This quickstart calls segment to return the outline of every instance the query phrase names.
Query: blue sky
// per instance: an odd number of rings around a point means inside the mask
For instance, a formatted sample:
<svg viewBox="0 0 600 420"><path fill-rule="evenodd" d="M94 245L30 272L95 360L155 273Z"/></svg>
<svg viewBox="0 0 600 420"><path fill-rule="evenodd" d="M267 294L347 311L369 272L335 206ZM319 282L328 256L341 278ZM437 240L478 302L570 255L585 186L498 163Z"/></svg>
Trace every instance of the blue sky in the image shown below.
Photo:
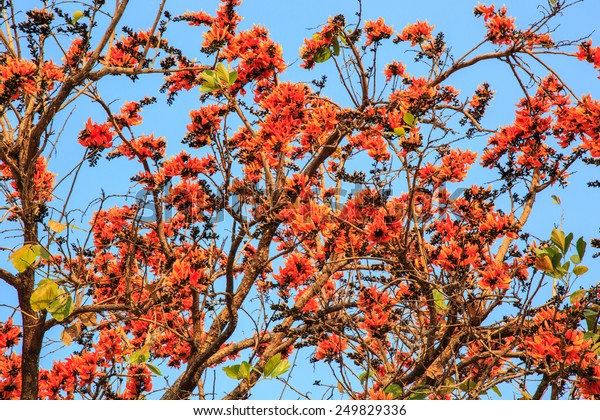
<svg viewBox="0 0 600 420"><path fill-rule="evenodd" d="M308 38L330 16L345 14L348 22L353 22L358 3L350 0L308 0L302 1L246 0L239 10L244 19L240 27L248 28L253 24L261 24L269 29L274 40L282 45L289 68L282 76L283 80L310 82L325 73L331 76L326 93L336 101L345 94L335 84L331 63L318 66L311 73L299 68L298 52L304 38ZM446 43L452 47L455 55L459 56L480 40L485 33L482 20L474 18L472 11L478 1L423 1L417 2L374 0L363 0L363 19L374 20L381 16L398 31L411 22L426 20L446 35ZM600 190L586 188L585 183L599 177L593 167L582 169L571 177L571 185L565 190L554 188L543 193L526 228L546 238L554 225L558 225L564 209L564 230L586 238L599 236L600 219L594 205L600 202ZM487 81L497 93L484 123L491 128L512 122L515 104L521 92L511 74L498 63L489 63L460 73L447 81L468 96L482 82ZM178 142L182 137L189 122L189 111L199 107L199 91L195 89L181 95L172 107L167 107L159 95L159 103L144 110L145 122L138 133L150 133L165 136L171 145L169 150L172 155L179 150ZM101 162L96 169L83 168L75 193L72 208L83 208L100 193L101 188L106 192L123 194L130 187L129 178L140 169L127 161ZM63 176L84 152L77 142L77 133L89 116L96 116L100 122L104 118L98 105L81 103L74 111L59 142L58 153L51 158L51 169ZM554 39L585 37L599 29L600 1L589 0L570 8L558 22ZM600 81L589 65L558 57L550 61L577 94L590 93L595 97L600 98ZM152 77L132 84L128 79L107 79L100 84L107 101L115 100L117 105L129 100L137 100L160 86L160 77ZM184 43L187 54L205 62L199 50L201 30L180 25L167 34L174 45ZM545 0L535 1L510 0L496 5L506 4L510 16L517 16L516 26L525 25L541 16L537 4L545 4ZM159 2L155 0L133 0L131 9L125 17L128 25L138 29L150 27L150 13ZM405 43L389 49L381 64L396 59L406 63L410 74L420 74L426 70L414 61ZM167 7L173 14L201 8L212 14L217 5L217 1L174 1L174 8ZM328 378L325 367L311 365L293 373L295 377L303 373L307 385L320 376ZM588 257L586 263L591 267L582 284L596 282L600 273L600 265ZM272 383L256 388L255 397L274 398L279 396ZM1 302L14 302L14 293L0 282ZM552 204L551 193L561 196L563 208ZM21 2L23 9L39 6L37 1L26 0ZM480 138L469 148L480 149L484 140ZM0 320L11 312L0 306ZM86 228L90 213L77 224ZM301 354L298 361L303 365L307 354ZM478 180L474 174L468 181L476 184ZM226 386L234 385L232 380L224 379ZM118 197L113 204L122 202ZM600 44L600 35L595 37Z"/></svg>

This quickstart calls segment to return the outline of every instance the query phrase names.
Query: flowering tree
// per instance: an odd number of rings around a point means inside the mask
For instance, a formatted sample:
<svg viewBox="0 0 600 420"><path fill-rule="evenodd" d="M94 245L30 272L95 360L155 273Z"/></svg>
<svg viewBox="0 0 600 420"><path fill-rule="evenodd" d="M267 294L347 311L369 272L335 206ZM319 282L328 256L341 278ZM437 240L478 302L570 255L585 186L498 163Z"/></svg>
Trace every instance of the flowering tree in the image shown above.
<svg viewBox="0 0 600 420"><path fill-rule="evenodd" d="M518 27L506 8L478 4L473 11L488 33L462 56L453 55L433 26L420 20L397 32L382 19L348 21L341 15L330 18L303 42L300 66L309 71L323 64L333 71L329 78L307 83L285 82L282 49L262 26L239 30L238 0L223 0L215 14L194 11L173 17L161 0L150 22L132 22L150 28L139 31L126 26L128 0L81 2L80 11L53 0L40 1L37 9L22 10L20 2L3 0L0 63L2 226L3 254L11 261L0 268L0 278L17 292L18 302L2 301L14 312L0 321L0 397L5 398L140 399L158 390L164 398L248 398L259 381L277 379L304 397L312 390L297 388L287 371L303 364L292 355L310 352L311 362L331 368L332 386L349 398L476 398L512 383L524 398L600 398L599 286L580 288L586 241L549 226L548 238L533 238L525 226L541 191L562 185L577 166L600 158L600 102L574 92L546 60L550 56L586 61L600 70L600 49L587 40L554 40L552 28L571 5L563 0L548 1L538 21ZM104 195L92 204L88 227L76 227L74 212L82 204L69 201L79 175L105 158L131 161L133 185L144 192L110 207ZM486 62L509 69L523 92L510 126L486 128L484 114L494 95L493 82L463 94L448 83L456 73ZM143 109L188 95L200 96L181 142L144 133ZM163 88L135 101L114 103L100 93L109 75L141 79L163 76ZM75 147L76 142L86 154L77 166L56 174L48 170L56 149ZM166 38L184 25L196 26L200 60ZM105 115L85 121L66 121L72 105L92 101ZM452 195L451 183L466 182L472 164L489 178ZM44 346L65 346L69 354L48 362L39 358ZM78 126L78 140L59 140L63 124ZM415 58L426 72L411 75L405 63ZM64 196L56 196L60 183L73 185ZM474 138L485 138L485 149L474 151ZM391 51L396 60L382 64L383 51ZM337 83L341 96L325 95Z"/></svg>

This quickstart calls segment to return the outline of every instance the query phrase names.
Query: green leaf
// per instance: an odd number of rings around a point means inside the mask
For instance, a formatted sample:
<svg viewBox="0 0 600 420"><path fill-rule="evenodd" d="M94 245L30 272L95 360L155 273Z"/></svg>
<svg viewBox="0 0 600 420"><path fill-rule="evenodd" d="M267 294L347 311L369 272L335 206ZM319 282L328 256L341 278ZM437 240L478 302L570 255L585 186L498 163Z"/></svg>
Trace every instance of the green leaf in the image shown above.
<svg viewBox="0 0 600 420"><path fill-rule="evenodd" d="M564 252L565 252L565 235L563 231L560 231L556 229L553 229L550 238L552 242L556 245Z"/></svg>
<svg viewBox="0 0 600 420"><path fill-rule="evenodd" d="M139 364L144 363L148 360L149 360L150 355L149 351L144 351L138 350L131 354L129 362L131 363L129 364Z"/></svg>
<svg viewBox="0 0 600 420"><path fill-rule="evenodd" d="M552 265L555 270L561 266L561 261L563 257L562 253L558 252L552 256L551 259Z"/></svg>
<svg viewBox="0 0 600 420"><path fill-rule="evenodd" d="M570 261L577 265L581 263L581 260L579 256L574 254L570 257Z"/></svg>
<svg viewBox="0 0 600 420"><path fill-rule="evenodd" d="M413 127L415 123L415 118L413 114L406 112L403 116L403 121L408 125L411 127Z"/></svg>
<svg viewBox="0 0 600 420"><path fill-rule="evenodd" d="M238 370L238 375L237 379L249 379L250 374L252 367L248 362L244 361L240 364L240 366Z"/></svg>
<svg viewBox="0 0 600 420"><path fill-rule="evenodd" d="M32 246L32 251L38 256L45 260L46 260L50 259L51 255L46 248L38 244Z"/></svg>
<svg viewBox="0 0 600 420"><path fill-rule="evenodd" d="M220 87L220 83L215 77L215 73L210 70L204 70L201 74L203 80L202 85L200 88L200 92L212 92Z"/></svg>
<svg viewBox="0 0 600 420"><path fill-rule="evenodd" d="M522 400L530 400L534 399L532 397L527 391L520 388L519 389L523 397Z"/></svg>
<svg viewBox="0 0 600 420"><path fill-rule="evenodd" d="M45 279L40 281L37 288L35 289L30 298L30 303L32 310L37 311L41 311L47 309L50 304L56 299L59 294L59 286L53 281L49 279Z"/></svg>
<svg viewBox="0 0 600 420"><path fill-rule="evenodd" d="M441 312L445 310L447 306L446 299L445 301L446 296L440 291L437 289L433 289L432 293L436 310L437 312Z"/></svg>
<svg viewBox="0 0 600 420"><path fill-rule="evenodd" d="M332 39L333 54L336 56L339 56L340 52L340 45L337 36L334 36Z"/></svg>
<svg viewBox="0 0 600 420"><path fill-rule="evenodd" d="M580 301L584 298L587 293L587 291L583 289L581 289L572 293L570 297L570 303L573 304Z"/></svg>
<svg viewBox="0 0 600 420"><path fill-rule="evenodd" d="M291 368L291 366L288 360L281 360L275 368L271 374L271 378L276 378L280 376L286 372Z"/></svg>
<svg viewBox="0 0 600 420"><path fill-rule="evenodd" d="M163 376L162 373L159 368L151 364L147 363L146 364L147 368L153 373L159 376Z"/></svg>
<svg viewBox="0 0 600 420"><path fill-rule="evenodd" d="M440 394L449 394L453 392L456 388L456 382L453 377L446 377L444 380L443 385L445 386L440 387L439 390Z"/></svg>
<svg viewBox="0 0 600 420"><path fill-rule="evenodd" d="M402 386L399 385L394 383L387 386L384 390L385 393L391 394L394 399L396 399L403 395L403 390Z"/></svg>
<svg viewBox="0 0 600 420"><path fill-rule="evenodd" d="M73 13L71 21L73 25L74 24L81 19L84 15L84 14L81 10L77 10Z"/></svg>
<svg viewBox="0 0 600 420"><path fill-rule="evenodd" d="M559 197L555 195L551 195L551 197L553 200L553 204L558 205L562 204L561 203L561 201L560 197Z"/></svg>
<svg viewBox="0 0 600 420"><path fill-rule="evenodd" d="M281 354L277 353L268 360L264 367L263 372L264 377L269 377L273 372L281 360Z"/></svg>
<svg viewBox="0 0 600 420"><path fill-rule="evenodd" d="M573 269L573 273L577 276L580 276L584 274L588 271L588 267L580 265L578 266L577 266Z"/></svg>
<svg viewBox="0 0 600 420"><path fill-rule="evenodd" d="M239 363L235 365L223 367L223 370L227 376L233 379L237 380L238 378L238 374L240 367Z"/></svg>
<svg viewBox="0 0 600 420"><path fill-rule="evenodd" d="M331 52L329 46L326 46L322 47L318 50L317 51L314 56L314 61L317 63L322 63L328 61L331 56Z"/></svg>
<svg viewBox="0 0 600 420"><path fill-rule="evenodd" d="M233 71L229 73L229 84L230 86L234 84L238 77L238 73L237 71Z"/></svg>
<svg viewBox="0 0 600 420"><path fill-rule="evenodd" d="M201 74L202 78L205 80L214 80L215 72L212 70L204 70Z"/></svg>
<svg viewBox="0 0 600 420"><path fill-rule="evenodd" d="M401 137L405 137L406 135L406 130L402 127L396 127L398 128L394 128L394 134L395 134Z"/></svg>
<svg viewBox="0 0 600 420"><path fill-rule="evenodd" d="M468 392L467 393L474 389L477 385L477 383L476 382L469 379L466 380L459 384L459 389L464 392Z"/></svg>
<svg viewBox="0 0 600 420"><path fill-rule="evenodd" d="M422 400L426 399L429 395L430 393L430 389L426 387L416 387L411 393L408 397L409 400Z"/></svg>
<svg viewBox="0 0 600 420"><path fill-rule="evenodd" d="M577 240L576 245L576 247L579 258L582 260L584 256L586 248L586 243L582 236Z"/></svg>
<svg viewBox="0 0 600 420"><path fill-rule="evenodd" d="M14 252L9 256L9 260L12 260L13 265L19 272L23 272L33 265L39 255L39 245L26 244Z"/></svg>
<svg viewBox="0 0 600 420"><path fill-rule="evenodd" d="M53 220L49 220L48 223L48 228L56 233L60 233L66 229L67 225Z"/></svg>
<svg viewBox="0 0 600 420"><path fill-rule="evenodd" d="M229 82L229 72L225 66L222 62L219 62L216 66L215 71L218 78L220 80L228 84Z"/></svg>
<svg viewBox="0 0 600 420"><path fill-rule="evenodd" d="M74 303L72 297L66 292L62 291L62 293L58 295L48 307L47 309L54 319L60 322L72 314L74 307Z"/></svg>
<svg viewBox="0 0 600 420"><path fill-rule="evenodd" d="M502 398L502 395L498 387L497 386L493 386L491 389L501 398Z"/></svg>
<svg viewBox="0 0 600 420"><path fill-rule="evenodd" d="M358 378L361 383L361 384L365 384L369 378L374 376L374 373L371 371L367 372L364 372L360 374Z"/></svg>
<svg viewBox="0 0 600 420"><path fill-rule="evenodd" d="M586 309L583 314L586 321L588 331L595 331L596 326L598 321L598 316L599 316L598 312L594 311L595 310Z"/></svg>
<svg viewBox="0 0 600 420"><path fill-rule="evenodd" d="M565 238L565 246L563 252L566 254L571 244L573 237L573 233L569 233Z"/></svg>
<svg viewBox="0 0 600 420"><path fill-rule="evenodd" d="M214 85L202 84L199 90L204 93L210 93L217 89L216 88Z"/></svg>

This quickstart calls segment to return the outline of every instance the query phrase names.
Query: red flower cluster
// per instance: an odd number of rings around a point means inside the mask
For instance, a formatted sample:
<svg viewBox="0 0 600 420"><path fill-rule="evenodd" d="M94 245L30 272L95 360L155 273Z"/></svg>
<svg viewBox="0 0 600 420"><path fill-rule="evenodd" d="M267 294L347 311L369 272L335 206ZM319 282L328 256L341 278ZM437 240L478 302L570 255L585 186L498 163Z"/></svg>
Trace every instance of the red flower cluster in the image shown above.
<svg viewBox="0 0 600 420"><path fill-rule="evenodd" d="M588 40L581 43L579 46L577 53L575 53L576 57L580 60L584 60L588 62L593 64L594 68L599 69L600 71L600 46L592 47L592 41Z"/></svg>
<svg viewBox="0 0 600 420"><path fill-rule="evenodd" d="M317 347L315 354L315 358L318 360L326 359L327 360L332 360L338 358L347 347L347 339L336 334L331 334L322 339L319 343Z"/></svg>
<svg viewBox="0 0 600 420"><path fill-rule="evenodd" d="M366 21L364 27L364 31L366 35L367 39L365 43L366 46L379 43L381 40L390 38L393 33L392 27L385 25L384 19L380 17L380 18L375 21Z"/></svg>
<svg viewBox="0 0 600 420"><path fill-rule="evenodd" d="M85 129L80 132L79 135L78 141L82 146L100 150L111 147L113 143L112 125L109 123L104 123L100 124L92 122L91 118L89 118L85 125Z"/></svg>
<svg viewBox="0 0 600 420"><path fill-rule="evenodd" d="M400 62L396 62L395 60L389 64L385 67L384 74L388 83L393 77L397 77L401 78L405 77L405 72L406 68L404 64Z"/></svg>
<svg viewBox="0 0 600 420"><path fill-rule="evenodd" d="M11 99L15 99L20 95L21 91L30 95L35 95L38 91L36 80L36 66L33 62L21 59L13 59L9 54L6 58L6 64L0 66L0 97L10 93Z"/></svg>
<svg viewBox="0 0 600 420"><path fill-rule="evenodd" d="M400 41L410 41L412 46L423 43L426 41L432 41L432 32L435 27L431 25L426 21L417 21L416 23L407 25L403 30L401 34L398 35L397 40Z"/></svg>
<svg viewBox="0 0 600 420"><path fill-rule="evenodd" d="M515 36L515 26L514 24L515 18L506 16L507 10L504 6L496 11L494 5L487 6L480 3L475 7L474 12L475 16L483 16L486 26L488 30L487 34L487 38L495 44L503 45L501 44L510 45L514 42Z"/></svg>

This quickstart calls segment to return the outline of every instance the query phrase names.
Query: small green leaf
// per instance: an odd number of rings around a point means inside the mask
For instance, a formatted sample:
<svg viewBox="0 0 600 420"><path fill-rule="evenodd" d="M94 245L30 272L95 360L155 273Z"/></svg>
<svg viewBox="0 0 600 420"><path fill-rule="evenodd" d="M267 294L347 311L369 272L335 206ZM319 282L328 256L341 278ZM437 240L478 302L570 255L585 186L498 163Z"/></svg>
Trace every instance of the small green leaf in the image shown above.
<svg viewBox="0 0 600 420"><path fill-rule="evenodd" d="M445 301L446 296L440 291L437 289L433 289L432 293L436 309L437 312L441 312L445 310L447 306L446 299Z"/></svg>
<svg viewBox="0 0 600 420"><path fill-rule="evenodd" d="M325 46L323 47L322 47L318 50L317 51L314 56L314 61L317 63L321 63L325 62L330 59L331 55L331 52L329 46Z"/></svg>
<svg viewBox="0 0 600 420"><path fill-rule="evenodd" d="M273 372L281 360L281 354L277 353L268 360L264 367L263 372L264 377L270 377Z"/></svg>
<svg viewBox="0 0 600 420"><path fill-rule="evenodd" d="M581 263L581 260L579 256L574 254L570 257L570 261L577 265Z"/></svg>
<svg viewBox="0 0 600 420"><path fill-rule="evenodd" d="M229 72L225 66L222 62L219 62L216 66L215 70L216 76L217 74L218 79L228 84L229 82Z"/></svg>
<svg viewBox="0 0 600 420"><path fill-rule="evenodd" d="M237 71L233 71L229 73L229 84L230 86L234 84L238 77L238 73Z"/></svg>
<svg viewBox="0 0 600 420"><path fill-rule="evenodd" d="M588 271L588 268L586 266L578 265L580 266L576 266L573 270L573 272L576 276L580 276L584 274Z"/></svg>
<svg viewBox="0 0 600 420"><path fill-rule="evenodd" d="M49 220L48 223L48 228L56 233L60 233L66 229L67 225L53 220Z"/></svg>
<svg viewBox="0 0 600 420"><path fill-rule="evenodd" d="M46 248L38 244L31 246L33 252L44 260L46 260L50 259L51 255Z"/></svg>
<svg viewBox="0 0 600 420"><path fill-rule="evenodd" d="M9 256L9 260L12 260L13 265L19 272L23 272L33 265L39 255L39 245L26 244L14 252Z"/></svg>
<svg viewBox="0 0 600 420"><path fill-rule="evenodd" d="M595 331L596 326L598 321L598 316L599 316L598 312L594 311L595 310L586 309L583 314L586 321L588 331Z"/></svg>
<svg viewBox="0 0 600 420"><path fill-rule="evenodd" d="M466 380L459 384L459 389L464 392L468 392L467 393L474 389L477 385L477 383L476 382L469 379Z"/></svg>
<svg viewBox="0 0 600 420"><path fill-rule="evenodd" d="M409 400L423 400L427 398L428 397L430 393L430 389L426 387L416 387L411 393L408 397Z"/></svg>
<svg viewBox="0 0 600 420"><path fill-rule="evenodd" d="M59 288L57 284L53 281L49 279L45 279L40 281L37 288L35 289L30 298L30 303L32 310L37 311L41 311L47 309L50 304L56 299L59 294Z"/></svg>
<svg viewBox="0 0 600 420"><path fill-rule="evenodd" d="M72 314L74 307L74 303L72 297L66 292L62 291L62 293L58 295L48 307L47 310L52 316L55 320L60 322L62 321Z"/></svg>
<svg viewBox="0 0 600 420"><path fill-rule="evenodd" d="M406 135L406 130L402 127L396 127L398 128L394 128L394 134L395 134L401 137L405 137Z"/></svg>
<svg viewBox="0 0 600 420"><path fill-rule="evenodd" d="M148 360L150 356L149 351L144 351L138 350L131 354L130 359L130 364L139 364L144 363Z"/></svg>
<svg viewBox="0 0 600 420"><path fill-rule="evenodd" d="M365 384L369 378L374 376L374 373L371 371L367 372L364 372L359 375L359 381L362 383L360 384Z"/></svg>
<svg viewBox="0 0 600 420"><path fill-rule="evenodd" d="M406 112L403 116L403 121L408 125L411 127L413 127L415 123L415 118L413 114Z"/></svg>
<svg viewBox="0 0 600 420"><path fill-rule="evenodd" d="M203 83L199 89L199 90L204 93L210 93L217 89L212 85L204 84Z"/></svg>
<svg viewBox="0 0 600 420"><path fill-rule="evenodd" d="M553 229L550 238L552 242L556 245L564 252L565 252L565 235L563 231L560 231L556 229Z"/></svg>
<svg viewBox="0 0 600 420"><path fill-rule="evenodd" d="M163 376L162 373L159 368L151 364L147 363L146 362L146 367L153 373L159 376Z"/></svg>
<svg viewBox="0 0 600 420"><path fill-rule="evenodd" d="M214 80L215 72L212 70L204 70L201 74L202 78L205 80Z"/></svg>
<svg viewBox="0 0 600 420"><path fill-rule="evenodd" d="M453 392L456 388L456 383L453 377L446 377L443 382L444 386L440 387L439 390L440 394L449 394Z"/></svg>
<svg viewBox="0 0 600 420"><path fill-rule="evenodd" d="M81 19L84 15L84 14L81 10L77 10L73 13L71 21L74 24Z"/></svg>
<svg viewBox="0 0 600 420"><path fill-rule="evenodd" d="M286 372L291 368L291 366L288 360L281 360L275 368L271 374L271 378L276 378L280 376Z"/></svg>
<svg viewBox="0 0 600 420"><path fill-rule="evenodd" d="M238 374L240 367L239 363L235 365L223 367L223 370L227 376L233 379L237 380L238 378Z"/></svg>
<svg viewBox="0 0 600 420"><path fill-rule="evenodd" d="M332 39L333 54L336 56L339 56L340 52L340 45L337 36L334 36Z"/></svg>
<svg viewBox="0 0 600 420"><path fill-rule="evenodd" d="M237 379L249 379L250 374L252 367L248 362L244 361L240 364L240 366L238 370L238 375Z"/></svg>
<svg viewBox="0 0 600 420"><path fill-rule="evenodd" d="M562 253L558 252L552 256L551 259L552 265L555 270L561 266L561 261L563 257Z"/></svg>
<svg viewBox="0 0 600 420"><path fill-rule="evenodd" d="M577 240L576 245L576 247L579 258L582 260L584 256L586 248L586 243L582 236Z"/></svg>
<svg viewBox="0 0 600 420"><path fill-rule="evenodd" d="M394 383L387 386L384 390L385 393L391 394L394 399L396 399L403 395L403 390L402 386L399 385Z"/></svg>
<svg viewBox="0 0 600 420"><path fill-rule="evenodd" d="M519 388L519 390L521 393L523 397L522 400L532 400L533 398L526 390Z"/></svg>
<svg viewBox="0 0 600 420"><path fill-rule="evenodd" d="M563 252L566 254L571 244L573 237L573 233L569 233L565 238L565 244Z"/></svg>
<svg viewBox="0 0 600 420"><path fill-rule="evenodd" d="M497 386L493 386L491 389L501 398L502 398L502 395L498 387Z"/></svg>
<svg viewBox="0 0 600 420"><path fill-rule="evenodd" d="M585 296L587 292L586 290L582 289L581 289L572 293L570 297L570 303L573 304L582 300Z"/></svg>

